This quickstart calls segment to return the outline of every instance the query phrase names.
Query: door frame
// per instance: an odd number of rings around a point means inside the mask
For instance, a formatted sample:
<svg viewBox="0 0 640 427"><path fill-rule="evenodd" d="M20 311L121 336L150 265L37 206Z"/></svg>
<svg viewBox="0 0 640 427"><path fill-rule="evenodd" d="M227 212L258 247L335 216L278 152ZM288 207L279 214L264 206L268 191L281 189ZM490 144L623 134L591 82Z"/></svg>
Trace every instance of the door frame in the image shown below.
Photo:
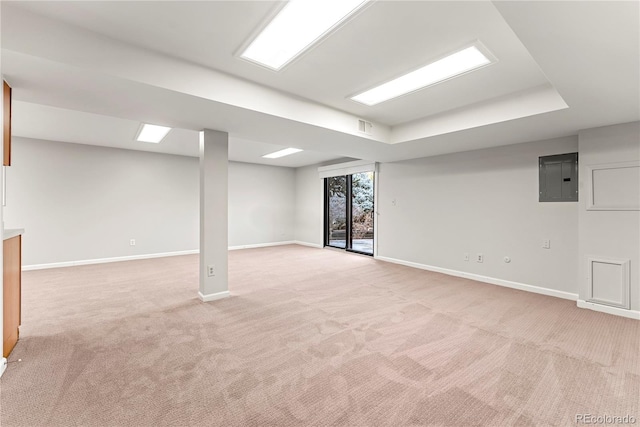
<svg viewBox="0 0 640 427"><path fill-rule="evenodd" d="M343 175L346 179L346 214L345 246L344 248L331 245L329 233L329 194L328 181L330 177L324 178L323 192L323 247L328 247L362 255L376 257L377 255L377 218L378 214L377 207L377 198L378 194L377 181L377 172L373 170L373 195L374 199L373 218L374 225L373 236L373 247L371 253L359 251L352 248L352 205L353 195L352 190L353 174Z"/></svg>

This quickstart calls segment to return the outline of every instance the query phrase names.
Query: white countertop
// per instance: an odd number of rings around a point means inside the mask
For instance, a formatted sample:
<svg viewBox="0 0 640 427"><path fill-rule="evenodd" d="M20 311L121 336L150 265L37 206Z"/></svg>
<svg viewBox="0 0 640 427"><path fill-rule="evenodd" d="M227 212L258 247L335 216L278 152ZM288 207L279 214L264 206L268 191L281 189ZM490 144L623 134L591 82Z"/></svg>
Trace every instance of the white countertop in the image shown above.
<svg viewBox="0 0 640 427"><path fill-rule="evenodd" d="M5 229L4 232L3 236L3 240L7 240L9 239L25 233L25 229Z"/></svg>

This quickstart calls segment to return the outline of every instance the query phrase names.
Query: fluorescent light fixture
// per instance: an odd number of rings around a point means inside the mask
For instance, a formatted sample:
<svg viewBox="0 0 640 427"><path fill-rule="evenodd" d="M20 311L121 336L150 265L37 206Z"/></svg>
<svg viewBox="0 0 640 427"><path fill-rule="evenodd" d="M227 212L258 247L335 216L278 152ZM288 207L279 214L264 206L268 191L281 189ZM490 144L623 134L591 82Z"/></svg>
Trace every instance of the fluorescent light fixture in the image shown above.
<svg viewBox="0 0 640 427"><path fill-rule="evenodd" d="M492 61L486 56L475 46L471 46L440 59L414 71L352 97L353 100L366 105L371 106L435 84L464 73L481 67L490 64Z"/></svg>
<svg viewBox="0 0 640 427"><path fill-rule="evenodd" d="M274 70L280 69L336 27L351 15L365 5L369 0L290 0L284 7L252 42L240 56L245 59L258 63Z"/></svg>
<svg viewBox="0 0 640 427"><path fill-rule="evenodd" d="M142 142L155 143L159 143L167 134L172 128L168 127L161 126L148 124L143 124L138 134L136 140Z"/></svg>
<svg viewBox="0 0 640 427"><path fill-rule="evenodd" d="M297 153L302 151L304 150L293 148L288 148L262 156L264 158L274 159Z"/></svg>

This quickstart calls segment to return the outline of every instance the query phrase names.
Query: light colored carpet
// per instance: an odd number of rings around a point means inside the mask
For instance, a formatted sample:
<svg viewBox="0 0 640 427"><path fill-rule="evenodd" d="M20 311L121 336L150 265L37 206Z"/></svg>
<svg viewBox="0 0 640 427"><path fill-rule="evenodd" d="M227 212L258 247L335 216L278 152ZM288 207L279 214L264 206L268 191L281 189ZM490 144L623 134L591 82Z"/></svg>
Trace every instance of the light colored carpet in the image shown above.
<svg viewBox="0 0 640 427"><path fill-rule="evenodd" d="M1 381L1 426L262 426L541 425L572 425L576 414L638 415L640 404L640 322L576 308L576 303L385 263L362 256L296 246L230 252L230 298L206 304L197 300L197 255L28 272L24 274L22 338L10 358L10 366Z"/></svg>

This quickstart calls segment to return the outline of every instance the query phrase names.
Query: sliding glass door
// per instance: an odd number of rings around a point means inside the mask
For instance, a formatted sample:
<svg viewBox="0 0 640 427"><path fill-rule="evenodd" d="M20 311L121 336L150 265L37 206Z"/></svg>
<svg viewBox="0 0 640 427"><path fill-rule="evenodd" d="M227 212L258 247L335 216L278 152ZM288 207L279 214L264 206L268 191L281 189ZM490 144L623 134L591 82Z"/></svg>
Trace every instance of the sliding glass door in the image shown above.
<svg viewBox="0 0 640 427"><path fill-rule="evenodd" d="M365 254L373 255L374 233L374 172L364 172L350 175L325 178L325 245Z"/></svg>

